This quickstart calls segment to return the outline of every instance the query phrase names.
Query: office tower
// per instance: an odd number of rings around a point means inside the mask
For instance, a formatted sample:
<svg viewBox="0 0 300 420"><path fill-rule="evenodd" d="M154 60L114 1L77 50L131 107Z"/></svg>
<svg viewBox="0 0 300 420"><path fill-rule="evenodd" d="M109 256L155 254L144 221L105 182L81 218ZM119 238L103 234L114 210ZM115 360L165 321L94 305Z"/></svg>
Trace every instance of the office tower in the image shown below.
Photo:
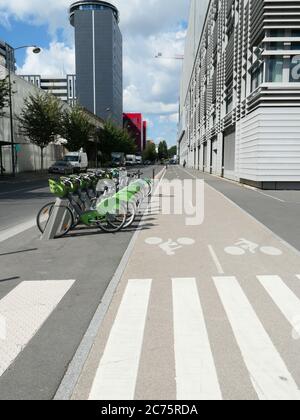
<svg viewBox="0 0 300 420"><path fill-rule="evenodd" d="M122 36L119 27L119 13L117 8L108 2L95 0L96 1L79 1L72 4L70 8L70 22L75 29L76 69L76 83L77 99L80 105L101 118L113 121L122 127L123 94L122 59Z"/></svg>

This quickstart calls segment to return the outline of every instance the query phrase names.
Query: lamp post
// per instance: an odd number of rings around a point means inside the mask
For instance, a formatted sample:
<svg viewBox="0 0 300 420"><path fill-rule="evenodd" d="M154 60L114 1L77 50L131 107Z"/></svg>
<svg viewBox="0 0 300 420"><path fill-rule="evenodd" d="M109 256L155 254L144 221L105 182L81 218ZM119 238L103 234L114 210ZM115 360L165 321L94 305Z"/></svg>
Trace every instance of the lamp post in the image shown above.
<svg viewBox="0 0 300 420"><path fill-rule="evenodd" d="M40 48L34 45L35 46L23 46L15 48L9 47L8 45L7 55L8 53L8 69L9 91L9 99L10 121L10 125L11 143L11 147L12 169L12 173L14 177L16 175L15 158L15 150L14 129L13 114L12 81L11 83L12 77L11 78L12 70L12 66L14 66L14 59L13 61L14 52L17 50L28 48L33 48L33 53L38 54L42 51L41 50Z"/></svg>

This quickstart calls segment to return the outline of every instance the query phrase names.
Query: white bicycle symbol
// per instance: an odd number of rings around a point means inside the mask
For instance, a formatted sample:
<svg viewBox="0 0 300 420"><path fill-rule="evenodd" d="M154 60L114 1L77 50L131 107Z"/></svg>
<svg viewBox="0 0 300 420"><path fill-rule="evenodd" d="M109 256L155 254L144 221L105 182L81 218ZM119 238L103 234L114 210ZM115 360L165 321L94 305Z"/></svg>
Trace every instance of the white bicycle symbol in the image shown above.
<svg viewBox="0 0 300 420"><path fill-rule="evenodd" d="M156 237L152 237L145 240L145 243L149 245L156 246L157 246L169 256L173 256L177 253L175 252L185 246L190 246L195 244L195 240L194 240L190 238L179 238L175 241L171 239L169 239L165 241L161 238Z"/></svg>
<svg viewBox="0 0 300 420"><path fill-rule="evenodd" d="M225 251L226 253L233 256L240 256L245 255L248 251L252 254L256 254L257 251L269 256L278 256L282 255L282 251L277 248L269 246L260 246L257 244L249 241L245 239L242 239L233 246L227 247L226 246Z"/></svg>

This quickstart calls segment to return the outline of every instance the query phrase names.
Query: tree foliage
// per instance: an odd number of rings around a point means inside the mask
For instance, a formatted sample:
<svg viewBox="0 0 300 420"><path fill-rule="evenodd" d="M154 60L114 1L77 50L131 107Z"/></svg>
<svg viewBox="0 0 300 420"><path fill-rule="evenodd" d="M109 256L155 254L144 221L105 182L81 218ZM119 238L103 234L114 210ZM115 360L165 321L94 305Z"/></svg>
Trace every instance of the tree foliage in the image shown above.
<svg viewBox="0 0 300 420"><path fill-rule="evenodd" d="M111 161L111 153L116 152L127 154L132 154L136 153L137 148L134 140L126 130L120 128L115 125L110 121L105 123L103 130L100 131L98 135L99 139L99 148L102 154L102 160L106 162Z"/></svg>
<svg viewBox="0 0 300 420"><path fill-rule="evenodd" d="M86 151L89 140L94 133L94 126L90 122L88 118L81 108L77 106L70 111L64 111L62 117L62 128L61 133L63 137L67 140L67 149L72 152L77 152L82 148Z"/></svg>
<svg viewBox="0 0 300 420"><path fill-rule="evenodd" d="M172 158L177 155L177 146L172 146L174 147L169 148L168 153L168 157L171 158Z"/></svg>
<svg viewBox="0 0 300 420"><path fill-rule="evenodd" d="M145 149L143 153L143 160L145 161L149 161L153 162L156 161L157 157L156 147L154 143L149 141L148 141Z"/></svg>
<svg viewBox="0 0 300 420"><path fill-rule="evenodd" d="M160 160L163 160L168 158L168 147L166 141L165 142L164 140L160 142L158 148L158 156Z"/></svg>
<svg viewBox="0 0 300 420"><path fill-rule="evenodd" d="M39 93L35 95L31 95L25 99L21 115L18 117L22 133L29 138L29 140L41 149L41 169L43 170L44 149L51 143L55 141L57 136L61 133L62 110L62 106L54 96Z"/></svg>
<svg viewBox="0 0 300 420"><path fill-rule="evenodd" d="M4 116L5 114L3 110L8 106L9 102L9 83L7 79L7 78L0 80L0 116Z"/></svg>

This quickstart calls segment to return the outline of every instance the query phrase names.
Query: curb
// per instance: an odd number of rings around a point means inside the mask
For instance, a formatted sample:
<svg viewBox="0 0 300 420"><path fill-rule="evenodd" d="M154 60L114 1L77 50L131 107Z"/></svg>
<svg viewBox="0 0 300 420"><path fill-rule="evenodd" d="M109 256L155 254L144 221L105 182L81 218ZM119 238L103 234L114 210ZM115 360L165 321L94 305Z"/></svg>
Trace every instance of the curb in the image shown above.
<svg viewBox="0 0 300 420"><path fill-rule="evenodd" d="M69 366L53 399L57 401L66 401L71 399L77 384L94 343L111 303L131 256L138 237L141 230L137 229L130 241L126 251L100 303L88 328ZM162 180L167 170L163 169L155 177L156 180Z"/></svg>

